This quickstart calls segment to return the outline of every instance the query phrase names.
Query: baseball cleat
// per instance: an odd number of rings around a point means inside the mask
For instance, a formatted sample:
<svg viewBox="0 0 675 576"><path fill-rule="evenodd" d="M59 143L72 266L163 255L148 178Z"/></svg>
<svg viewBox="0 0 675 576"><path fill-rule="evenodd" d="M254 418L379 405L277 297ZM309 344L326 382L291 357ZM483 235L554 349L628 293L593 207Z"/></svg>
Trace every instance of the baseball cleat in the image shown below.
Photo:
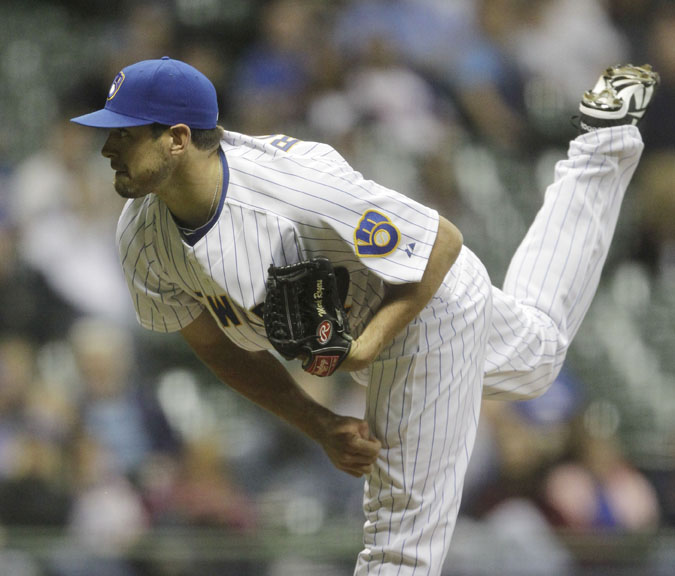
<svg viewBox="0 0 675 576"><path fill-rule="evenodd" d="M653 97L656 88L660 80L657 72L653 71L651 65L635 66L629 64L607 68L591 91L586 91L583 95L579 108L581 113L580 124L580 131L587 132L600 128L622 125L636 125L643 116Z"/></svg>

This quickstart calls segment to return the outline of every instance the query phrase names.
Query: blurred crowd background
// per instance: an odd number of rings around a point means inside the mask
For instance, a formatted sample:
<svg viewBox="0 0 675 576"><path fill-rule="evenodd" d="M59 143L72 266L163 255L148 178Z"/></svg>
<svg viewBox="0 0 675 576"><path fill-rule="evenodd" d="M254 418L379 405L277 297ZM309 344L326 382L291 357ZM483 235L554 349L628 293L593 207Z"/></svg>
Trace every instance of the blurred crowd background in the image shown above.
<svg viewBox="0 0 675 576"><path fill-rule="evenodd" d="M105 134L68 123L69 117L101 107L115 73L135 61L168 55L194 64L218 86L222 126L250 134L282 133L333 144L364 175L435 207L457 224L499 285L511 256L542 200L543 192L576 130L572 122L580 96L609 64L650 62L661 74L662 86L642 126L646 152L628 194L600 290L560 377L545 397L525 403L486 402L456 534L443 576L619 574L675 574L675 2L659 0L175 0L166 2L87 0L4 0L0 5L0 515L0 575L5 576L224 576L349 575L360 544L362 482L336 471L315 445L225 388L198 364L178 336L152 335L137 327L117 257L113 233L121 204L112 187L112 172L99 153ZM297 378L320 400L343 414L363 414L363 390L343 374L328 380L307 379L300 371Z"/></svg>

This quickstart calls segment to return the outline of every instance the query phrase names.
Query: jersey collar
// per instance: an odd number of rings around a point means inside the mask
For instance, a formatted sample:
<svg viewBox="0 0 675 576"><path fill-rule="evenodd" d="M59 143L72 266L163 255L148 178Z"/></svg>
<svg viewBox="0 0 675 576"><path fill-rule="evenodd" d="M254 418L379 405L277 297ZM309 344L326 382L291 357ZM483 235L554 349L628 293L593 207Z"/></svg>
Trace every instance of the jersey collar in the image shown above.
<svg viewBox="0 0 675 576"><path fill-rule="evenodd" d="M193 246L207 234L209 230L213 227L219 218L223 207L229 184L229 166L224 151L219 147L219 155L222 165L222 172L223 178L221 194L217 209L212 217L203 225L196 229L190 229L178 225L178 228L185 241L188 245Z"/></svg>

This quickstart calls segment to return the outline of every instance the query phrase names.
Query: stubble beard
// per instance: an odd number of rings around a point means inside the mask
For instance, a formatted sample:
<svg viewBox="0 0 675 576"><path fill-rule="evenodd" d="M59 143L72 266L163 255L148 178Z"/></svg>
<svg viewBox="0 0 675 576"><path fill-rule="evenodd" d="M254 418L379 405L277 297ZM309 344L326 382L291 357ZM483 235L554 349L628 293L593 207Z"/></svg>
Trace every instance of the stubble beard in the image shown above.
<svg viewBox="0 0 675 576"><path fill-rule="evenodd" d="M116 172L114 178L114 187L119 196L126 199L130 199L139 198L151 193L155 193L168 178L170 171L170 163L168 158L163 158L158 161L157 166L147 170L141 175L134 177L127 172Z"/></svg>
<svg viewBox="0 0 675 576"><path fill-rule="evenodd" d="M116 173L114 177L114 187L119 196L123 198L128 199L139 197L139 196L133 188L130 183L126 174L123 176L118 173Z"/></svg>

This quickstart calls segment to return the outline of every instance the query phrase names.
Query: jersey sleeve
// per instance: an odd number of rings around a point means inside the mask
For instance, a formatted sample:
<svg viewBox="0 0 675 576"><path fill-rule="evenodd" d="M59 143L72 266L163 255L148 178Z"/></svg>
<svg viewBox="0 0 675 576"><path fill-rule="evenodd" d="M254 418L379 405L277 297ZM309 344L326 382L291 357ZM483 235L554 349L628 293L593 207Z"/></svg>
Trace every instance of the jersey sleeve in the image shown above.
<svg viewBox="0 0 675 576"><path fill-rule="evenodd" d="M437 212L401 194L370 181L364 180L358 174L357 185L361 191L354 205L354 212L347 221L346 229L343 233L361 263L389 283L417 282L421 280L438 231L439 216Z"/></svg>
<svg viewBox="0 0 675 576"><path fill-rule="evenodd" d="M439 217L437 212L407 196L365 178L356 170L330 145L277 135L256 138L227 132L225 148L230 174L228 198L231 203L238 202L250 209L278 217L292 225L303 257L325 256L335 264L345 266L351 273L361 269L371 272L385 282L394 284L421 281L437 234Z"/></svg>
<svg viewBox="0 0 675 576"><path fill-rule="evenodd" d="M417 282L421 279L437 234L439 217L437 212L407 196L365 178L355 170L332 148L326 146L326 153L314 157L304 177L311 178L311 171L316 170L316 178L313 186L305 188L306 199L300 201L305 218L310 206L314 214L310 221L315 221L318 227L327 226L335 232L361 264L389 283ZM305 228L300 234L311 242L312 232ZM307 219L298 217L299 222Z"/></svg>
<svg viewBox="0 0 675 576"><path fill-rule="evenodd" d="M146 329L159 332L175 332L187 326L202 313L204 306L167 277L162 271L157 260L152 242L147 242L145 220L138 206L139 200L131 200L126 204L118 222L117 233L117 240L121 262L139 324Z"/></svg>

